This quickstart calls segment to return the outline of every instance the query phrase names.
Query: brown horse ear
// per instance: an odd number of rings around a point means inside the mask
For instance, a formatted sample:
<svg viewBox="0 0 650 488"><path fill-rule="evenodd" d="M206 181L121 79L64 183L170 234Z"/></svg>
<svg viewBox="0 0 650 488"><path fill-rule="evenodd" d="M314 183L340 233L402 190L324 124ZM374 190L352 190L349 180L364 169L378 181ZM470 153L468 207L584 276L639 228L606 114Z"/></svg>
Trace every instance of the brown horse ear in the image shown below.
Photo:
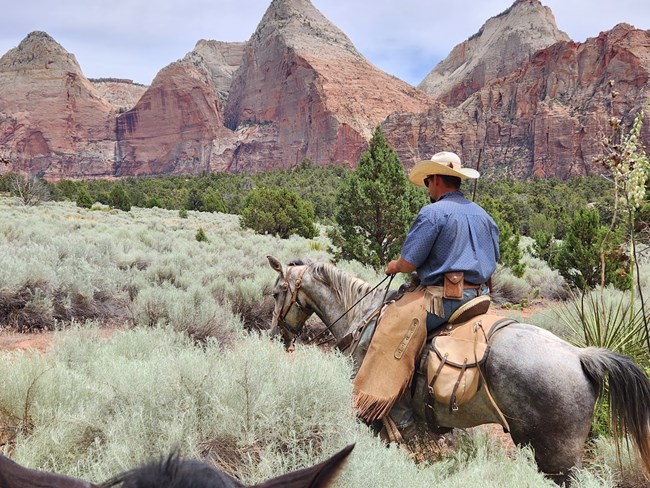
<svg viewBox="0 0 650 488"><path fill-rule="evenodd" d="M267 256L267 258L272 268L276 271L282 276L284 276L283 271L282 265L279 260L272 256Z"/></svg>
<svg viewBox="0 0 650 488"><path fill-rule="evenodd" d="M60 488L99 488L95 485L81 480L58 474L44 471L38 471L24 467L16 463L7 457L0 455L0 487L5 488L32 488L37 487Z"/></svg>
<svg viewBox="0 0 650 488"><path fill-rule="evenodd" d="M331 483L342 465L342 463L354 447L354 443L346 447L325 461L312 467L298 470L270 480L264 483L255 486L252 488L323 488L327 486Z"/></svg>

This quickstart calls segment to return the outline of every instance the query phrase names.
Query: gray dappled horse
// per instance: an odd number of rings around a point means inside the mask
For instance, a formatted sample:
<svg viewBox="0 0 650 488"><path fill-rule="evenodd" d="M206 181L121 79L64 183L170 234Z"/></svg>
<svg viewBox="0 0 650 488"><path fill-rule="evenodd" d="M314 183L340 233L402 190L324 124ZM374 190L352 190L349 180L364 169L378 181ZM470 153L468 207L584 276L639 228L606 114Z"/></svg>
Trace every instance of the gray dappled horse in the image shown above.
<svg viewBox="0 0 650 488"><path fill-rule="evenodd" d="M0 488L107 488L111 487L126 488L242 488L246 486L219 470L201 461L181 459L174 453L166 459L148 464L123 473L100 485L95 485L84 481L53 473L26 468L0 454ZM255 488L324 488L331 482L341 465L354 446L349 445L328 459L314 466L292 472L256 485Z"/></svg>
<svg viewBox="0 0 650 488"><path fill-rule="evenodd" d="M611 404L612 423L616 433L630 435L646 469L650 472L650 382L644 372L627 357L605 349L576 347L545 330L529 324L516 323L504 328L494 335L482 370L492 396L509 423L511 437L517 445L529 445L533 448L539 469L559 482L567 480L572 467L580 466L585 442L590 430L595 402L603 390L603 382L607 377ZM350 334L365 317L380 306L384 295L384 290L373 291L344 316L338 320L351 306L372 289L370 285L328 264L294 262L284 269L278 259L268 256L270 264L279 274L273 290L275 305L271 335L281 331L285 339L299 335L305 322L313 313L317 314L339 342ZM437 425L428 427L466 428L488 423L499 423L499 418L482 386L475 397L451 413L446 404L434 409ZM414 409L420 420L425 420L423 400L415 386ZM359 362L358 348L352 359ZM426 378L422 382L426 392Z"/></svg>

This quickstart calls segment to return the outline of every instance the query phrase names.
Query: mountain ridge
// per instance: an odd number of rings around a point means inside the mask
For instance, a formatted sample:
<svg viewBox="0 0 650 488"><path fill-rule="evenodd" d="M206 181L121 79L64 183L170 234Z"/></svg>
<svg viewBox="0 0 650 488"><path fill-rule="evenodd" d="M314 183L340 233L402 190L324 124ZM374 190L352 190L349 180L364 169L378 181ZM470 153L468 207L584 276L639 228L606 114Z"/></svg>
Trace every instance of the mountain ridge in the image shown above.
<svg viewBox="0 0 650 488"><path fill-rule="evenodd" d="M607 116L624 116L628 121L649 94L648 32L623 25L577 44L557 28L551 11L537 0L516 0L509 9L487 20L477 34L460 44L426 76L439 77L428 93L376 68L357 51L350 39L307 0L272 0L250 40L236 43L201 39L189 53L160 70L150 85L133 92L122 92L123 85L102 86L84 77L75 57L45 33L36 31L0 58L0 160L0 172L21 171L54 179L216 172L265 171L296 166L306 159L318 165L335 164L355 166L375 127L381 126L407 167L439 150L454 150L469 162L479 162L487 169L499 167L517 177L556 176L563 178L594 171L591 158L600 149L598 135L607 129ZM609 107L606 77L616 80L619 99ZM530 42L524 38L525 29L536 31ZM644 142L650 141L650 132L644 129Z"/></svg>

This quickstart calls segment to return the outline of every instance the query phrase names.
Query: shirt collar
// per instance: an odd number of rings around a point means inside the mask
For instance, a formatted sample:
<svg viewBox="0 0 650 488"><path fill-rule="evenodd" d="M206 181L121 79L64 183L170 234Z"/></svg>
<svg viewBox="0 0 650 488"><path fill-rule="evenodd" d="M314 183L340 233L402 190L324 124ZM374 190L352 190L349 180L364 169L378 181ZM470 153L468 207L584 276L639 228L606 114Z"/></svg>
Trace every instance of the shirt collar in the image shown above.
<svg viewBox="0 0 650 488"><path fill-rule="evenodd" d="M461 191L452 191L454 192L450 192L446 193L440 197L437 201L440 201L446 198L452 198L459 197L464 198L464 193Z"/></svg>

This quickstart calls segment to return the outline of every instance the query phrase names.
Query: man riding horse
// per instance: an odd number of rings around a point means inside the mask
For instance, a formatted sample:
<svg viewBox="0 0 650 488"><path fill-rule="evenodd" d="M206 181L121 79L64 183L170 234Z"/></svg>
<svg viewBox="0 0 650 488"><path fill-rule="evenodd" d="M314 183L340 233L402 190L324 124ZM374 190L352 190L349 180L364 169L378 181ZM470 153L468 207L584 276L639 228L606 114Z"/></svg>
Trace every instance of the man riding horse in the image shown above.
<svg viewBox="0 0 650 488"><path fill-rule="evenodd" d="M390 261L386 268L386 274L417 272L420 284L427 287L429 300L426 322L426 331L430 334L446 322L461 305L478 296L488 294L490 278L499 259L499 233L497 225L487 212L477 204L466 199L460 189L462 180L479 178L477 170L462 167L460 158L453 152L439 152L430 159L416 164L409 174L409 180L412 184L427 188L431 203L421 209L410 228L398 259ZM406 391L394 405L389 415L406 441L413 435L415 422L410 400L410 392Z"/></svg>

